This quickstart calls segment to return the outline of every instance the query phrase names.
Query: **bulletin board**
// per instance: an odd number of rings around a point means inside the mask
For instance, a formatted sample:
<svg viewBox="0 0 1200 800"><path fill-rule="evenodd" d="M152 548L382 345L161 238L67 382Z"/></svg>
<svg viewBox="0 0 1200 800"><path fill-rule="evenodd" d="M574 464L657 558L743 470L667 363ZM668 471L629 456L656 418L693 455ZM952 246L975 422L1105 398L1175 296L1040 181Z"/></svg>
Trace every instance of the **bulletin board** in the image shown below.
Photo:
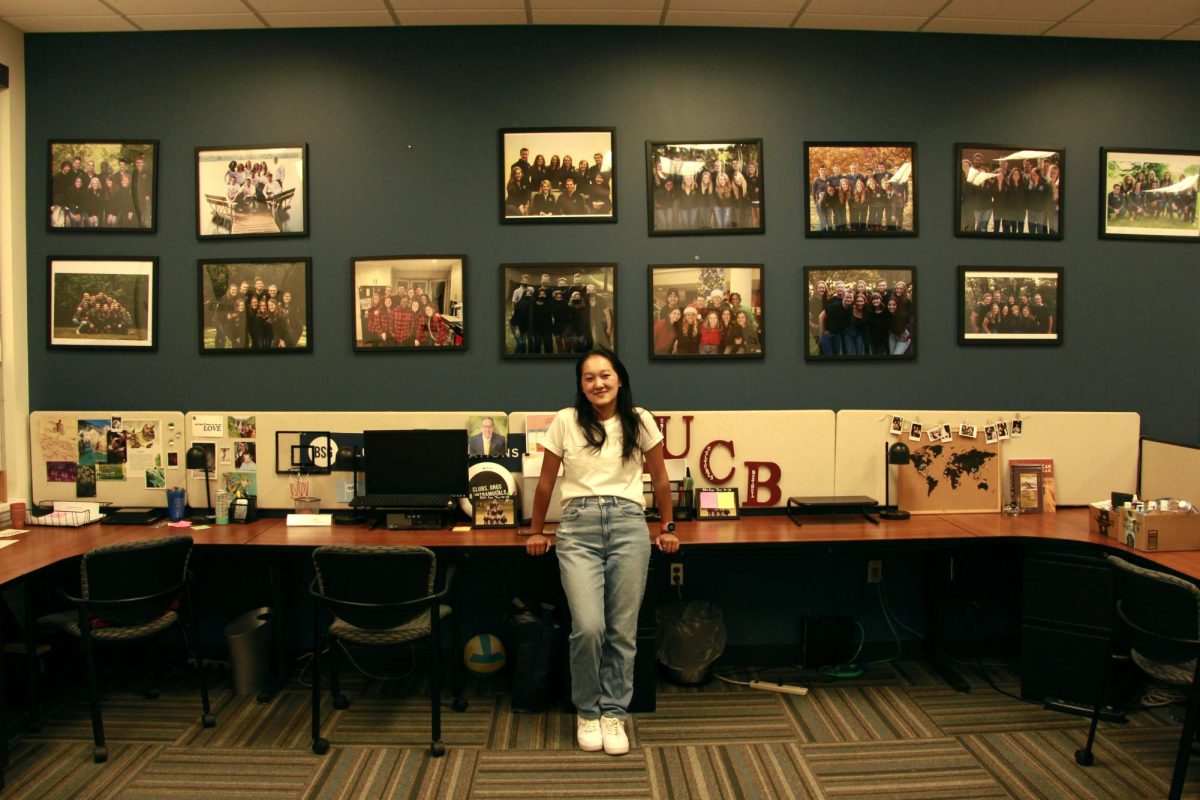
<svg viewBox="0 0 1200 800"><path fill-rule="evenodd" d="M34 503L49 503L55 500L105 502L120 506L166 507L166 488L183 485L185 480L184 455L186 450L183 413L176 411L74 411L35 411L30 414L31 480Z"/></svg>

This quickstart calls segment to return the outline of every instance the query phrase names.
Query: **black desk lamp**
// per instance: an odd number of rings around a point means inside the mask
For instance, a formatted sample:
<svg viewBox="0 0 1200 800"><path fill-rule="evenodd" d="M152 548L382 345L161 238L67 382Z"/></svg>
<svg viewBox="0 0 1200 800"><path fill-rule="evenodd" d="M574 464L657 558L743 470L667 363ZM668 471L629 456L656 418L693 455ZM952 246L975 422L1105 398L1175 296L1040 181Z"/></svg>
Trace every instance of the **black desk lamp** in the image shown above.
<svg viewBox="0 0 1200 800"><path fill-rule="evenodd" d="M358 496L358 481L359 465L362 458L362 447L344 446L337 451L337 461L341 462L343 458L349 460L352 466L353 485L350 510L346 513L333 514L332 521L337 524L361 524L365 518L354 510L353 503Z"/></svg>
<svg viewBox="0 0 1200 800"><path fill-rule="evenodd" d="M204 471L204 481L206 492L206 509L212 509L209 481L209 465L206 448L196 444L189 448L185 455L185 465L187 469L193 470L198 469ZM200 520L208 520L212 518L211 513L200 516Z"/></svg>
<svg viewBox="0 0 1200 800"><path fill-rule="evenodd" d="M878 514L880 518L890 520L906 520L910 518L909 512L903 511L897 507L893 509L889 504L890 498L890 466L909 464L911 456L909 447L902 442L896 442L890 445L885 442L885 502L882 509Z"/></svg>

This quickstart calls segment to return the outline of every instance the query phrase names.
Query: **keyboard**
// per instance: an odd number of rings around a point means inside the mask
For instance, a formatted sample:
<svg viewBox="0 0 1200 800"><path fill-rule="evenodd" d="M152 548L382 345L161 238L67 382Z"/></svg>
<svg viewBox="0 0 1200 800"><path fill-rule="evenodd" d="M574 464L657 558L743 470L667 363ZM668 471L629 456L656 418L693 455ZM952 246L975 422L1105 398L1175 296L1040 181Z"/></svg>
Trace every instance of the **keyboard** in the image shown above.
<svg viewBox="0 0 1200 800"><path fill-rule="evenodd" d="M388 508L411 509L445 509L452 508L454 504L452 496L443 494L371 494L355 497L350 504L352 508Z"/></svg>

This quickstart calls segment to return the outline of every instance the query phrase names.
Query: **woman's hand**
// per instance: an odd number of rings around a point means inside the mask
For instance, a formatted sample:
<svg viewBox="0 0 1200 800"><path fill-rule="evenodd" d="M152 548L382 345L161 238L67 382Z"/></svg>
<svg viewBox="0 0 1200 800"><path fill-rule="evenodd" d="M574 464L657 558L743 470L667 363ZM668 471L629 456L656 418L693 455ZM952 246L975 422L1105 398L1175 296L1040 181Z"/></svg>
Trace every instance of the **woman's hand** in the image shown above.
<svg viewBox="0 0 1200 800"><path fill-rule="evenodd" d="M543 555L549 552L552 545L551 539L543 534L531 534L526 541L526 548L527 554L535 556Z"/></svg>
<svg viewBox="0 0 1200 800"><path fill-rule="evenodd" d="M664 553L673 553L678 552L680 545L679 538L673 533L662 533L655 538L654 544Z"/></svg>

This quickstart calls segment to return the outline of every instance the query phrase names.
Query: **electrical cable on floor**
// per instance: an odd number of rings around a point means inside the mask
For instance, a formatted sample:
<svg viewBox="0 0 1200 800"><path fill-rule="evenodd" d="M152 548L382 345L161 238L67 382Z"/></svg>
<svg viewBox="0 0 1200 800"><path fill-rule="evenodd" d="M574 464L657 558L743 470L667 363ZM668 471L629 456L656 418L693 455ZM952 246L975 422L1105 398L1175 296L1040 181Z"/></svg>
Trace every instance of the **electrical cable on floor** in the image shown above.
<svg viewBox="0 0 1200 800"><path fill-rule="evenodd" d="M822 667L818 670L823 676L840 679L847 679L859 677L863 674L864 670L856 661L862 650L865 640L865 630L860 621L855 620L855 624L860 632L858 646L855 652L846 663Z"/></svg>
<svg viewBox="0 0 1200 800"><path fill-rule="evenodd" d="M882 590L883 582L881 579L879 585L881 588L881 601L885 608L885 613L890 614L894 619L896 624L901 628L913 634L922 640L926 639L925 635L906 624L892 611L886 592Z"/></svg>
<svg viewBox="0 0 1200 800"><path fill-rule="evenodd" d="M886 663L898 660L902 653L902 644L895 626L889 613L888 608L884 599L883 581L881 578L876 585L880 603L880 607L885 621L888 625L893 635L896 646L896 652L893 656L868 662L867 668L880 664Z"/></svg>

